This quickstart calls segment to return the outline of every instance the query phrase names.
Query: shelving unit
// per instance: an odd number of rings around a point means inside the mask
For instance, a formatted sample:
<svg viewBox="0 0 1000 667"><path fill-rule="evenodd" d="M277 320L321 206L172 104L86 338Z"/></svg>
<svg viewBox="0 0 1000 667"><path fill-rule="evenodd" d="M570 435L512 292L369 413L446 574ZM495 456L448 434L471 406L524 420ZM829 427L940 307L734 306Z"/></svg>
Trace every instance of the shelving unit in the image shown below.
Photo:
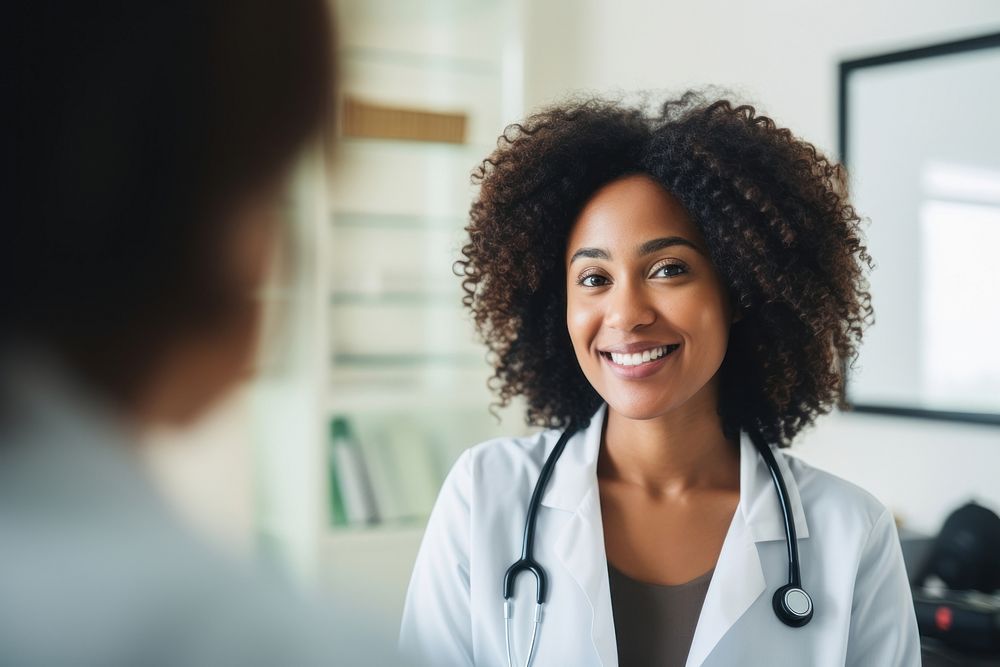
<svg viewBox="0 0 1000 667"><path fill-rule="evenodd" d="M462 306L461 279L454 274L472 196L471 171L490 153L503 126L522 117L521 22L523 0L433 0L405 4L390 0L345 0L339 3L340 96L363 103L354 109L407 109L464 116L465 142L339 137L333 157L318 148L298 172L289 205L290 241L282 259L289 268L262 295L276 310L268 336L285 340L279 358L264 360L265 373L254 389L256 453L257 529L264 551L305 581L325 583L335 597L351 597L361 584L388 624L398 621L406 585L431 506L450 467L463 449L487 438L526 431L519 407L505 410L499 423L489 409L493 399L485 384L492 370ZM345 417L369 470L380 520L362 525L332 526L331 495L329 446L331 421Z"/></svg>
<svg viewBox="0 0 1000 667"><path fill-rule="evenodd" d="M491 151L502 128L522 115L520 27L521 0L440 0L418 3L398 3L385 0L349 0L339 5L341 96L373 105L465 115L466 142L458 143L376 138L340 137L333 162L323 166L325 221L316 236L318 298L314 315L320 340L315 361L321 381L314 460L325 475L326 426L336 417L346 418L368 466L382 520L366 526L330 526L328 480L319 481L317 514L323 523L315 536L315 576L335 590L345 592L361 578L377 589L372 595L389 619L398 619L408 577L431 506L448 470L463 449L488 437L525 431L520 410L507 410L499 424L488 408L493 399L485 386L491 370L461 303L462 290L452 265L458 259L472 195L471 172Z"/></svg>

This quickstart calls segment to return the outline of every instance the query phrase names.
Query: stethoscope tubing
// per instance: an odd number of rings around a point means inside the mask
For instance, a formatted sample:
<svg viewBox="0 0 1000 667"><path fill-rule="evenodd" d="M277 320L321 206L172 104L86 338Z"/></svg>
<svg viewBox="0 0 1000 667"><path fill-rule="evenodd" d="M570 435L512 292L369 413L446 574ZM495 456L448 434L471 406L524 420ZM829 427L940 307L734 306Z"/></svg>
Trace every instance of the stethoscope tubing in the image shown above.
<svg viewBox="0 0 1000 667"><path fill-rule="evenodd" d="M529 502L522 542L521 558L509 567L505 575L503 586L503 596L505 601L511 598L517 576L523 571L531 571L536 579L536 600L539 605L544 604L547 596L547 579L545 571L533 556L533 551L538 510L542 496L552 474L556 463L562 454L568 441L576 431L572 426L565 429L543 465Z"/></svg>

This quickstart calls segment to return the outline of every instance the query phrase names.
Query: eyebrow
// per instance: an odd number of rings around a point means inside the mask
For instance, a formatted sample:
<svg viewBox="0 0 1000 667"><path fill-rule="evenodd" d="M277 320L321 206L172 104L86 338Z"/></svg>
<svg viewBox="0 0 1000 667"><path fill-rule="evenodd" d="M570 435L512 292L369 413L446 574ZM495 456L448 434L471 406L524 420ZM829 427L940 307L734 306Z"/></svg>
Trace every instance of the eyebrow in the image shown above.
<svg viewBox="0 0 1000 667"><path fill-rule="evenodd" d="M651 254L672 246L680 245L689 247L704 255L704 251L696 245L687 239L677 236L671 236L651 240L644 243L638 248L638 255L643 256ZM572 256L569 263L571 264L579 258L585 258L609 260L611 255L604 249L588 247L584 247L577 250Z"/></svg>

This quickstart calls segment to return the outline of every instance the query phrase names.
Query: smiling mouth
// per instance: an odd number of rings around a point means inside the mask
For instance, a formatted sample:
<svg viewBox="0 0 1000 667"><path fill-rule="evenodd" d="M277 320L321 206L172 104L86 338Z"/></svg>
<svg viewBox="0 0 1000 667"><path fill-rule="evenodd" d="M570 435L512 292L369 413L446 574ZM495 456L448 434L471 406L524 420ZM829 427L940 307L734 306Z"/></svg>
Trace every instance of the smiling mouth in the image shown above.
<svg viewBox="0 0 1000 667"><path fill-rule="evenodd" d="M678 344L672 344L653 348L640 352L630 354L626 353L608 352L600 352L601 355L616 365L628 367L640 366L657 360L670 354L681 346Z"/></svg>

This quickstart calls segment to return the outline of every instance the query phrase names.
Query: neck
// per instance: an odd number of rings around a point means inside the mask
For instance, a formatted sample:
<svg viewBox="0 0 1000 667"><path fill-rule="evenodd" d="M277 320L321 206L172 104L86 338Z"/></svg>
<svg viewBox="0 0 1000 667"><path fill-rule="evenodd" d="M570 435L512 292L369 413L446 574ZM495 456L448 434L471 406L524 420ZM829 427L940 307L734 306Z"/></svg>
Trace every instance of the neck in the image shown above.
<svg viewBox="0 0 1000 667"><path fill-rule="evenodd" d="M698 489L739 490L739 445L725 437L717 410L717 392L709 390L693 397L683 405L669 412L651 419L631 419L609 407L598 465L599 477L636 485L655 495L672 495Z"/></svg>

